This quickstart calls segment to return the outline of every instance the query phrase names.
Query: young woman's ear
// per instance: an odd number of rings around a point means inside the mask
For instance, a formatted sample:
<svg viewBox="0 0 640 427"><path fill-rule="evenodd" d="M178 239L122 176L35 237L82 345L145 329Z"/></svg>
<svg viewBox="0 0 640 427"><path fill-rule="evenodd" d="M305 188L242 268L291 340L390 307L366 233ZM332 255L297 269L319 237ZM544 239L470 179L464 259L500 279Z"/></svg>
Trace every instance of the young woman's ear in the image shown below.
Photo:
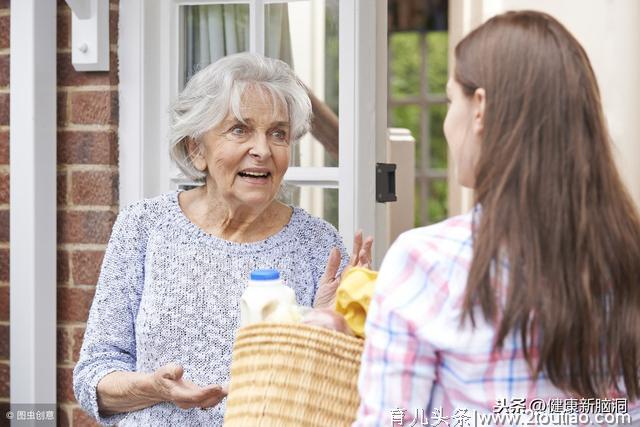
<svg viewBox="0 0 640 427"><path fill-rule="evenodd" d="M486 91L482 88L478 88L475 92L472 99L474 111L473 124L473 128L474 132L478 135L482 134L484 127L484 116L486 101Z"/></svg>
<svg viewBox="0 0 640 427"><path fill-rule="evenodd" d="M201 147L199 145L193 138L187 137L186 142L187 151L193 165L197 170L202 171L206 171L206 161L202 153Z"/></svg>

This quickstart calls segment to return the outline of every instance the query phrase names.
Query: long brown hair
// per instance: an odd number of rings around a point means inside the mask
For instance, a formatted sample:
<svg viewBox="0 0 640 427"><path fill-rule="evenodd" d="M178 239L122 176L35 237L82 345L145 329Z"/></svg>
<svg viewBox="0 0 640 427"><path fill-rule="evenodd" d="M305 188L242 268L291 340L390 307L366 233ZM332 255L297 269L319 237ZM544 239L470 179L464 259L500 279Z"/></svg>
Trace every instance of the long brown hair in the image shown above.
<svg viewBox="0 0 640 427"><path fill-rule="evenodd" d="M497 15L468 35L457 45L455 78L469 97L482 87L486 96L481 152L475 171L475 198L480 210L473 232L474 254L468 278L463 319L469 316L474 323L472 308L478 303L486 319L497 324L496 348L500 348L509 333L519 333L527 360L535 378L543 371L557 387L572 395L582 397L605 397L624 392L632 400L640 397L640 221L634 205L624 187L614 164L597 82L586 53L575 38L555 19L543 13L524 11Z"/></svg>

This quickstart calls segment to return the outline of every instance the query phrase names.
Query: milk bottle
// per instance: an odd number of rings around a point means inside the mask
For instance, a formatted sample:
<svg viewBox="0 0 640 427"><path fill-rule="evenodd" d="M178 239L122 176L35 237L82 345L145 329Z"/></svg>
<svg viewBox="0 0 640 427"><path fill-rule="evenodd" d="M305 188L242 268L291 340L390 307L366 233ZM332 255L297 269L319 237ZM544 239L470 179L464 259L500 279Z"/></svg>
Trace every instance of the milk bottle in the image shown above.
<svg viewBox="0 0 640 427"><path fill-rule="evenodd" d="M296 298L294 290L284 285L277 270L272 270L255 270L251 272L250 280L241 298L240 305L240 327L259 322L299 322L302 316L296 302Z"/></svg>

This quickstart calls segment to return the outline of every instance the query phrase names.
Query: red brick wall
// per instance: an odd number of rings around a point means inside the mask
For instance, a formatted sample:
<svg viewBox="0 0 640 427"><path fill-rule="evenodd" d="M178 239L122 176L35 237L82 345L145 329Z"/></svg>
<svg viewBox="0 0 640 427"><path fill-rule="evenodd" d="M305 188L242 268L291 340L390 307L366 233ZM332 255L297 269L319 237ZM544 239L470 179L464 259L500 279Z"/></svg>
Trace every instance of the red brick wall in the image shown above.
<svg viewBox="0 0 640 427"><path fill-rule="evenodd" d="M117 35L118 0L110 0L110 38L111 64L109 72L77 73L71 63L70 23L71 11L63 0L58 0L57 71L58 75L57 192L58 216L57 287L57 365L59 417L58 426L85 426L94 424L79 408L73 396L72 385L72 371L78 356L86 321L105 248L118 207L118 155L117 136L118 114ZM4 414L9 404L9 150L9 51L10 0L0 0L0 417L4 418Z"/></svg>
<svg viewBox="0 0 640 427"><path fill-rule="evenodd" d="M112 0L110 6L110 72L75 72L71 62L70 24L72 12L63 1L59 1L58 14L57 66L58 78L58 138L57 145L58 167L57 197L58 203L58 313L57 341L58 375L58 396L60 425L81 426L92 425L91 421L79 408L73 396L72 385L73 366L77 362L86 322L104 252L118 208L118 150L117 141L118 107L117 40L118 2Z"/></svg>

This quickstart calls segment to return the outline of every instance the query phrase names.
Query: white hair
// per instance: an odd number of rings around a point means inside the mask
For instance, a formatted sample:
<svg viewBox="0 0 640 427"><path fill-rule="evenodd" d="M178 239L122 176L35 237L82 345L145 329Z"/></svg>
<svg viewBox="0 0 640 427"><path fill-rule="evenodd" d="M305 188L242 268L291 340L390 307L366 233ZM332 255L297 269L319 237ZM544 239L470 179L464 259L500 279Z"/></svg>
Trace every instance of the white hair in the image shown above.
<svg viewBox="0 0 640 427"><path fill-rule="evenodd" d="M240 53L227 56L204 68L192 77L171 107L170 146L170 155L185 176L194 180L201 180L207 175L193 166L192 159L187 146L188 138L196 140L206 132L221 123L230 111L241 121L240 106L244 90L250 86L257 86L270 96L275 109L279 104L287 107L290 125L291 143L295 142L309 131L311 119L311 103L305 87L285 62L249 53Z"/></svg>

